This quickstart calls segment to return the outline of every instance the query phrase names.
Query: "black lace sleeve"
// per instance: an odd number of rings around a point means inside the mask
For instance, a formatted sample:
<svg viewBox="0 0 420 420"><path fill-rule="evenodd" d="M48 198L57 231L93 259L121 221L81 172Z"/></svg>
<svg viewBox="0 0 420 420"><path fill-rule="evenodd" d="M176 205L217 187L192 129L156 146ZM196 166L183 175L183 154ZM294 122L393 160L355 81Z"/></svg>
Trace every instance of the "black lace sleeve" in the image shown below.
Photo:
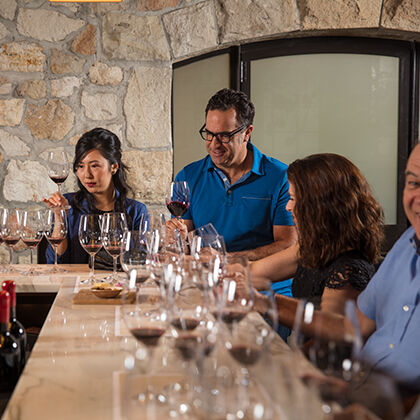
<svg viewBox="0 0 420 420"><path fill-rule="evenodd" d="M375 271L374 266L361 257L356 255L352 255L352 253L346 253L341 256L328 267L328 272L325 283L325 287L333 289L339 289L349 285L355 289L361 291L365 288L373 275Z"/></svg>

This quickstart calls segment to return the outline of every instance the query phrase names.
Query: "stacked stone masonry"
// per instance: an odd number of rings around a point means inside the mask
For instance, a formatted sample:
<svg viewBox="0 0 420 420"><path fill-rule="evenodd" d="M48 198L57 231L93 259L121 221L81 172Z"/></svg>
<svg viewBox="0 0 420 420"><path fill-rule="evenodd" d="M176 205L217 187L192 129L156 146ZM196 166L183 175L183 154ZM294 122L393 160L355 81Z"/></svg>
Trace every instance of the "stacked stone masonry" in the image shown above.
<svg viewBox="0 0 420 420"><path fill-rule="evenodd" d="M231 45L260 40L325 33L332 35L344 30L359 30L358 34L374 29L379 36L383 32L389 37L420 40L420 1L413 0L245 0L124 0L120 3L54 3L47 0L0 0L0 205L23 208L40 204L41 199L55 191L56 186L49 180L45 167L45 151L57 148L65 150L72 157L75 143L82 133L97 126L108 128L117 133L123 142L124 160L130 167L130 177L136 198L150 205L161 206L163 194L172 174L171 101L172 63ZM64 183L64 190L74 190L74 177Z"/></svg>

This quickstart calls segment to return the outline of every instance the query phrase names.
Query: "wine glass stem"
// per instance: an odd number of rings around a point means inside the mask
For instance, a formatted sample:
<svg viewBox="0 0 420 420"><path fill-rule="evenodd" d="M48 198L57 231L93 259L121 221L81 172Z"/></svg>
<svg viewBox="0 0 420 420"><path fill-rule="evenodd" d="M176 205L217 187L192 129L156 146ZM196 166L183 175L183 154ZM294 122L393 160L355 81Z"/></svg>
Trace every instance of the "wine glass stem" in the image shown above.
<svg viewBox="0 0 420 420"><path fill-rule="evenodd" d="M58 192L61 196L61 184L57 184L58 188Z"/></svg>
<svg viewBox="0 0 420 420"><path fill-rule="evenodd" d="M33 266L33 248L30 248L30 265Z"/></svg>
<svg viewBox="0 0 420 420"><path fill-rule="evenodd" d="M117 279L116 275L117 277L117 257L113 257L113 279L115 280Z"/></svg>
<svg viewBox="0 0 420 420"><path fill-rule="evenodd" d="M57 259L57 254L58 252L56 244L54 247L55 258L54 265L56 269L58 264Z"/></svg>
<svg viewBox="0 0 420 420"><path fill-rule="evenodd" d="M95 276L94 271L95 255L94 253L92 254L90 254L90 260L91 264L90 277L91 280L94 280Z"/></svg>
<svg viewBox="0 0 420 420"><path fill-rule="evenodd" d="M10 263L10 266L14 265L13 264L13 247L11 246L9 246Z"/></svg>

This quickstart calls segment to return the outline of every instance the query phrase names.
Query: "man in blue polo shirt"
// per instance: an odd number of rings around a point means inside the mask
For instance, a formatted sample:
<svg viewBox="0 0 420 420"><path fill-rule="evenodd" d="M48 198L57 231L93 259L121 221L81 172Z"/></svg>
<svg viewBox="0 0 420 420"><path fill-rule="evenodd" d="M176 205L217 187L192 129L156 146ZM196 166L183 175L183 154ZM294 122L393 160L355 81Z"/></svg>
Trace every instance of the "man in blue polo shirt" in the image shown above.
<svg viewBox="0 0 420 420"><path fill-rule="evenodd" d="M285 208L289 198L286 171L287 167L284 163L263 154L249 142L251 133L253 129L254 107L245 94L231 89L222 89L210 99L205 110L206 120L200 132L208 153L206 157L183 168L176 177L176 181L188 181L191 195L191 204L183 219L184 226L177 219L172 219L173 227L189 231L211 222L218 232L224 237L228 253L246 254L250 260L259 259L289 246L297 239L291 214Z"/></svg>

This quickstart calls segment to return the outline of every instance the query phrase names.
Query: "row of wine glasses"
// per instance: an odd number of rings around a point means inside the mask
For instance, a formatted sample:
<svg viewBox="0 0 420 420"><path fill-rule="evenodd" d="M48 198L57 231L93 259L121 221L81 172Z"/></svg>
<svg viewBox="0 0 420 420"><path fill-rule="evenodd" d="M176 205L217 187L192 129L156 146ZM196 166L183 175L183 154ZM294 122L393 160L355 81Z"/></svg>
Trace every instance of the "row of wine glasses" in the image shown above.
<svg viewBox="0 0 420 420"><path fill-rule="evenodd" d="M103 247L108 254L113 258L113 268L112 281L118 281L117 270L117 260L123 251L127 239L128 227L125 213L117 213L93 214L83 214L80 220L78 234L80 243L84 250L89 254L91 270L89 278L82 282L91 283L95 281L95 274L94 270L95 260L95 256L100 250Z"/></svg>
<svg viewBox="0 0 420 420"><path fill-rule="evenodd" d="M0 233L1 239L9 248L10 256L10 264L6 271L17 271L13 266L13 259L14 249L20 240L31 250L31 266L28 274L36 273L33 264L33 253L44 235L56 251L58 245L65 239L67 232L67 220L65 211L58 209L44 211L36 210L17 210L1 209ZM54 271L58 270L55 264Z"/></svg>
<svg viewBox="0 0 420 420"><path fill-rule="evenodd" d="M247 259L243 257L222 256L224 255L205 255L202 265L196 265L197 277L208 277L210 267L216 266L217 272L213 281L206 283L196 280L185 261L173 259L166 260L164 270L164 281L165 287L157 288L158 293L151 296L150 287L138 282L134 273L123 292L123 318L131 334L147 348L145 359L150 363L156 347L166 332L174 350L178 352L187 367L187 374L192 385L189 391L200 392L207 386L200 381L203 364L212 353L217 343L221 343L229 353L242 367L238 374L237 383L245 388L245 393L251 398L246 388L250 381L249 367L254 366L260 359L274 335L272 327L264 323L251 329L246 319L252 308L253 298L249 266ZM194 406L183 399L179 406L179 410L193 410ZM272 326L276 319L273 315Z"/></svg>

